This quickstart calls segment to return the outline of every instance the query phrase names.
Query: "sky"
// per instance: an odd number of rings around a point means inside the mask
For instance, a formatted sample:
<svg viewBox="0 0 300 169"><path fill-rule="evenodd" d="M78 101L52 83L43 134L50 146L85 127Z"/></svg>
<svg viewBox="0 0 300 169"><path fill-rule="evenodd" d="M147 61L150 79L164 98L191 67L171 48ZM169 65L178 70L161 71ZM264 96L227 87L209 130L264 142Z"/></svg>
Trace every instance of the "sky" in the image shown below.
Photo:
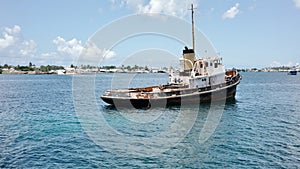
<svg viewBox="0 0 300 169"><path fill-rule="evenodd" d="M151 35L138 36L129 38L109 49L102 49L87 41L98 31L127 16L138 14L146 14L156 20L154 13L173 16L190 23L191 17L189 7L193 3L196 8L194 16L195 20L195 27L205 35L213 45L215 49L223 58L224 64L229 67L244 68L278 66L293 66L300 62L300 0L92 0L86 1L56 0L46 1L24 0L2 0L0 7L0 65L6 64L15 65L26 65L30 62L37 65L64 65L77 64L78 57L83 53L90 55L103 55L101 62L94 62L100 65L120 65L129 60L130 56L147 53L148 49L155 49L155 53L159 47L164 52L180 57L184 45L191 47L191 43L185 44L163 36ZM106 40L111 36L109 31L101 40ZM174 25L173 29L181 29ZM186 32L186 36L190 36L190 32ZM196 45L200 45L196 38ZM128 50L131 46L135 47Z"/></svg>

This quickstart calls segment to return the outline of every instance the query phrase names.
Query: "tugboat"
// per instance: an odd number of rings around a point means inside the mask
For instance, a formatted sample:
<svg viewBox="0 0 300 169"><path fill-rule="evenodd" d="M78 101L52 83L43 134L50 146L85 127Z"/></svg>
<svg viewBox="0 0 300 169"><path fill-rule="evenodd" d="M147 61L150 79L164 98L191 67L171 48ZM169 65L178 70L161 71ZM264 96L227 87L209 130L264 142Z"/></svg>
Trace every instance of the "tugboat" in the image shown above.
<svg viewBox="0 0 300 169"><path fill-rule="evenodd" d="M220 56L210 57L195 59L194 42L194 37L193 4L192 6L192 32L193 46L192 50L187 47L184 48L182 58L179 59L180 63L180 69L178 70L171 68L169 74L169 82L164 85L154 86L139 88L117 89L107 90L101 97L102 100L107 103L119 107L129 107L140 108L163 107L175 105L192 104L199 104L203 102L224 101L234 99L236 94L236 88L242 79L240 74L234 69L226 71Z"/></svg>

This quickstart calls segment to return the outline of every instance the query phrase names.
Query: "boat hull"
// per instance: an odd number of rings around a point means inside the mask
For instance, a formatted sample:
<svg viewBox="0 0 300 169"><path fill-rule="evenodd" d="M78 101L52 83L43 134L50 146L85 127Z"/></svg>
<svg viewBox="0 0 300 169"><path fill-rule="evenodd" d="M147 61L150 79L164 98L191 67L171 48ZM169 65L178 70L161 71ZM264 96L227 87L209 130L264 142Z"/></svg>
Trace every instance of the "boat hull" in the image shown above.
<svg viewBox="0 0 300 169"><path fill-rule="evenodd" d="M154 98L129 98L119 97L101 96L102 100L107 103L113 105L117 107L128 108L139 108L162 107L166 107L176 105L183 105L196 104L230 100L234 99L236 94L236 88L240 81L241 77L237 77L234 81L228 82L222 86L213 86L208 90L200 91L203 89L195 89L195 91L191 91L191 89L187 89L183 89L178 92L169 95L169 96ZM190 90L187 93L186 90Z"/></svg>
<svg viewBox="0 0 300 169"><path fill-rule="evenodd" d="M289 70L288 75L297 75L297 71L293 70L294 71L290 71Z"/></svg>

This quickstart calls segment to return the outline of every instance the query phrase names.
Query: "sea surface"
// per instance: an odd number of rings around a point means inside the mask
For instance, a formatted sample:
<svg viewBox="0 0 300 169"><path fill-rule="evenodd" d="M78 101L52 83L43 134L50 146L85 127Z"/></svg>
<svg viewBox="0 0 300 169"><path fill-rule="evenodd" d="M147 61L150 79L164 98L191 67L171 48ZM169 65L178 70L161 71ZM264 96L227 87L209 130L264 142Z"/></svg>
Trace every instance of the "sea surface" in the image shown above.
<svg viewBox="0 0 300 169"><path fill-rule="evenodd" d="M165 84L168 80L168 74L120 74L116 75L112 74L81 75L77 77L69 75L0 75L0 168L290 168L300 168L300 76L289 76L285 73L242 73L243 78L237 89L236 100L222 105L217 105L218 109L223 111L217 113L212 105L204 104L188 107L171 107L164 109L151 109L147 110L121 109L106 105L99 97L104 91L112 87L125 86L138 87L161 84ZM201 134L206 123L212 117L207 129L211 132L205 140L201 139ZM128 78L133 80L125 82Z"/></svg>

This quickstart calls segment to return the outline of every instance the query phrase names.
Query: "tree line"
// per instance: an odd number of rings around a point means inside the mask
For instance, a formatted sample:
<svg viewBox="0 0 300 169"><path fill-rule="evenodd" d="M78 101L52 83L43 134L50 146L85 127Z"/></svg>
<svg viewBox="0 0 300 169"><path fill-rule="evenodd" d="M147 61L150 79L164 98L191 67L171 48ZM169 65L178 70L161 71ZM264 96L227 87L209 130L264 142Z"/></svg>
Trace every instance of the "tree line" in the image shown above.
<svg viewBox="0 0 300 169"><path fill-rule="evenodd" d="M0 75L3 71L3 69L9 69L13 68L14 70L21 71L33 71L48 72L52 70L57 70L66 69L62 66L50 65L42 65L38 67L36 67L36 65L31 62L29 62L29 64L25 66L26 65L19 65L15 66L6 64L2 65L0 65ZM144 70L149 71L150 69L146 66L140 66L136 65L132 66L128 65L128 66L123 65L118 67L113 65L105 66L97 66L87 65L75 66L72 64L71 63L70 68L75 68L75 69L79 68L84 69L108 69L106 70L115 69L119 69L131 71L138 70Z"/></svg>
<svg viewBox="0 0 300 169"><path fill-rule="evenodd" d="M45 65L47 66L41 65L40 67L36 67L35 65L30 62L29 63L27 66L21 65L20 65L15 66L6 64L2 65L4 66L0 65L0 74L2 74L4 68L5 69L9 69L13 68L14 70L21 71L34 71L49 72L51 70L57 70L64 69L64 67L63 66L49 65Z"/></svg>

